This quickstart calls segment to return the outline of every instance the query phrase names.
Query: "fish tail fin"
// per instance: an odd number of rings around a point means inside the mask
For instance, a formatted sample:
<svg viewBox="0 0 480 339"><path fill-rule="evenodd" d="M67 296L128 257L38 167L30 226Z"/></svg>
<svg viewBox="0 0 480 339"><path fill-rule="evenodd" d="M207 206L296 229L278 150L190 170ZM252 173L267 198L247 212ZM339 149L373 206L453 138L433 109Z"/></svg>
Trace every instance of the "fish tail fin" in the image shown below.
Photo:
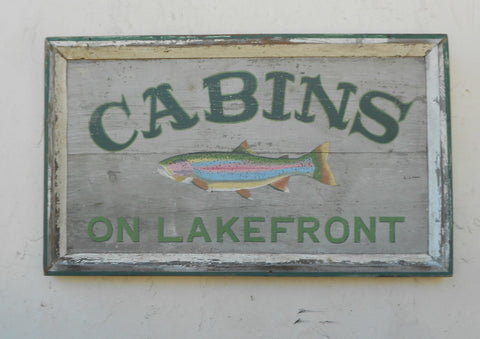
<svg viewBox="0 0 480 339"><path fill-rule="evenodd" d="M310 152L307 156L311 157L315 166L313 177L314 179L319 181L325 184L334 186L337 185L335 178L333 174L327 161L329 152L329 141L315 148L312 152Z"/></svg>

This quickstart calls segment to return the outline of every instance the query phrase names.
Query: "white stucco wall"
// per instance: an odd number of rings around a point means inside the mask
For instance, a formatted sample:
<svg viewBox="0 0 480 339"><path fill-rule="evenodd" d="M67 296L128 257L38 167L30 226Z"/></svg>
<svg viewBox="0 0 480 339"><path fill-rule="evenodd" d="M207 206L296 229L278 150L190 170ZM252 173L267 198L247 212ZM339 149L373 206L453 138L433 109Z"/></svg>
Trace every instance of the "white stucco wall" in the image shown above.
<svg viewBox="0 0 480 339"><path fill-rule="evenodd" d="M422 0L400 1L396 0L296 1L291 0L247 1L106 1L100 0L66 1L16 1L2 1L0 12L0 39L2 47L0 59L0 102L2 107L0 129L0 193L2 217L0 223L0 338L45 338L58 337L81 338L180 338L189 337L212 338L292 338L296 337L315 338L477 338L480 327L479 283L480 279L480 183L479 136L480 44L480 3L476 0ZM450 278L271 278L239 277L44 277L42 272L43 192L43 107L44 38L48 36L176 34L211 34L215 33L448 33L450 50L454 191L454 276Z"/></svg>

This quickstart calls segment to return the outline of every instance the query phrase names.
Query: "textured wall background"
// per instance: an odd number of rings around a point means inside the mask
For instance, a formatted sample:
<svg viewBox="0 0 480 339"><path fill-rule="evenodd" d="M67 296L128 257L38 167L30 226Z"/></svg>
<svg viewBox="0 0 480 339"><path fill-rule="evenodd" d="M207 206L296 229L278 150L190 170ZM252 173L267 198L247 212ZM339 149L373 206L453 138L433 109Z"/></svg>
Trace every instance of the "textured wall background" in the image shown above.
<svg viewBox="0 0 480 339"><path fill-rule="evenodd" d="M0 18L2 52L0 58L0 100L2 107L0 128L1 160L0 196L2 216L0 223L0 336L7 338L67 336L74 338L95 337L156 338L160 337L243 338L297 337L418 338L477 337L480 308L477 295L480 276L480 214L478 125L480 121L478 92L480 75L478 38L480 34L480 5L476 0L406 1L351 0L341 1L167 1L16 1L3 2ZM450 49L454 188L454 278L271 278L195 277L44 277L42 271L43 171L43 49L45 36L175 34L212 34L217 33L448 33Z"/></svg>

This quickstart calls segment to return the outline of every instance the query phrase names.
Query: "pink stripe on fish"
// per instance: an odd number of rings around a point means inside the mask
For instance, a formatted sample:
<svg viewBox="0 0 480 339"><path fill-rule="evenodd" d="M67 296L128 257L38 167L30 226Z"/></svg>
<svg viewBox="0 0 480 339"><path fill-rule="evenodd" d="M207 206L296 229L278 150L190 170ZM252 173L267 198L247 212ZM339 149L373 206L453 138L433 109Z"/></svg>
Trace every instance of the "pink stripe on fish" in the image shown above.
<svg viewBox="0 0 480 339"><path fill-rule="evenodd" d="M314 166L312 162L307 164L303 163L303 164L278 165L260 165L250 164L246 165L240 164L228 164L211 166L199 167L197 168L204 171L215 172L226 172L230 171L235 172L245 172L268 171L272 171L285 169L296 168L313 168Z"/></svg>

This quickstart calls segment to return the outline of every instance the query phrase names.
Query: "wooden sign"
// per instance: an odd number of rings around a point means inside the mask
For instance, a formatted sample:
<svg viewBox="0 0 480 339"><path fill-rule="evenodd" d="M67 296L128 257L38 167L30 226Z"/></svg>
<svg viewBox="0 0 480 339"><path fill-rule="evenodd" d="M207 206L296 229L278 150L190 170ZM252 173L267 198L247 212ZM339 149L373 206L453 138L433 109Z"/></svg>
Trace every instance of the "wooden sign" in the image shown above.
<svg viewBox="0 0 480 339"><path fill-rule="evenodd" d="M280 35L276 36L181 36L93 38L47 38L46 47L45 273L49 275L214 275L451 275L452 231L449 114L448 41L446 35Z"/></svg>

